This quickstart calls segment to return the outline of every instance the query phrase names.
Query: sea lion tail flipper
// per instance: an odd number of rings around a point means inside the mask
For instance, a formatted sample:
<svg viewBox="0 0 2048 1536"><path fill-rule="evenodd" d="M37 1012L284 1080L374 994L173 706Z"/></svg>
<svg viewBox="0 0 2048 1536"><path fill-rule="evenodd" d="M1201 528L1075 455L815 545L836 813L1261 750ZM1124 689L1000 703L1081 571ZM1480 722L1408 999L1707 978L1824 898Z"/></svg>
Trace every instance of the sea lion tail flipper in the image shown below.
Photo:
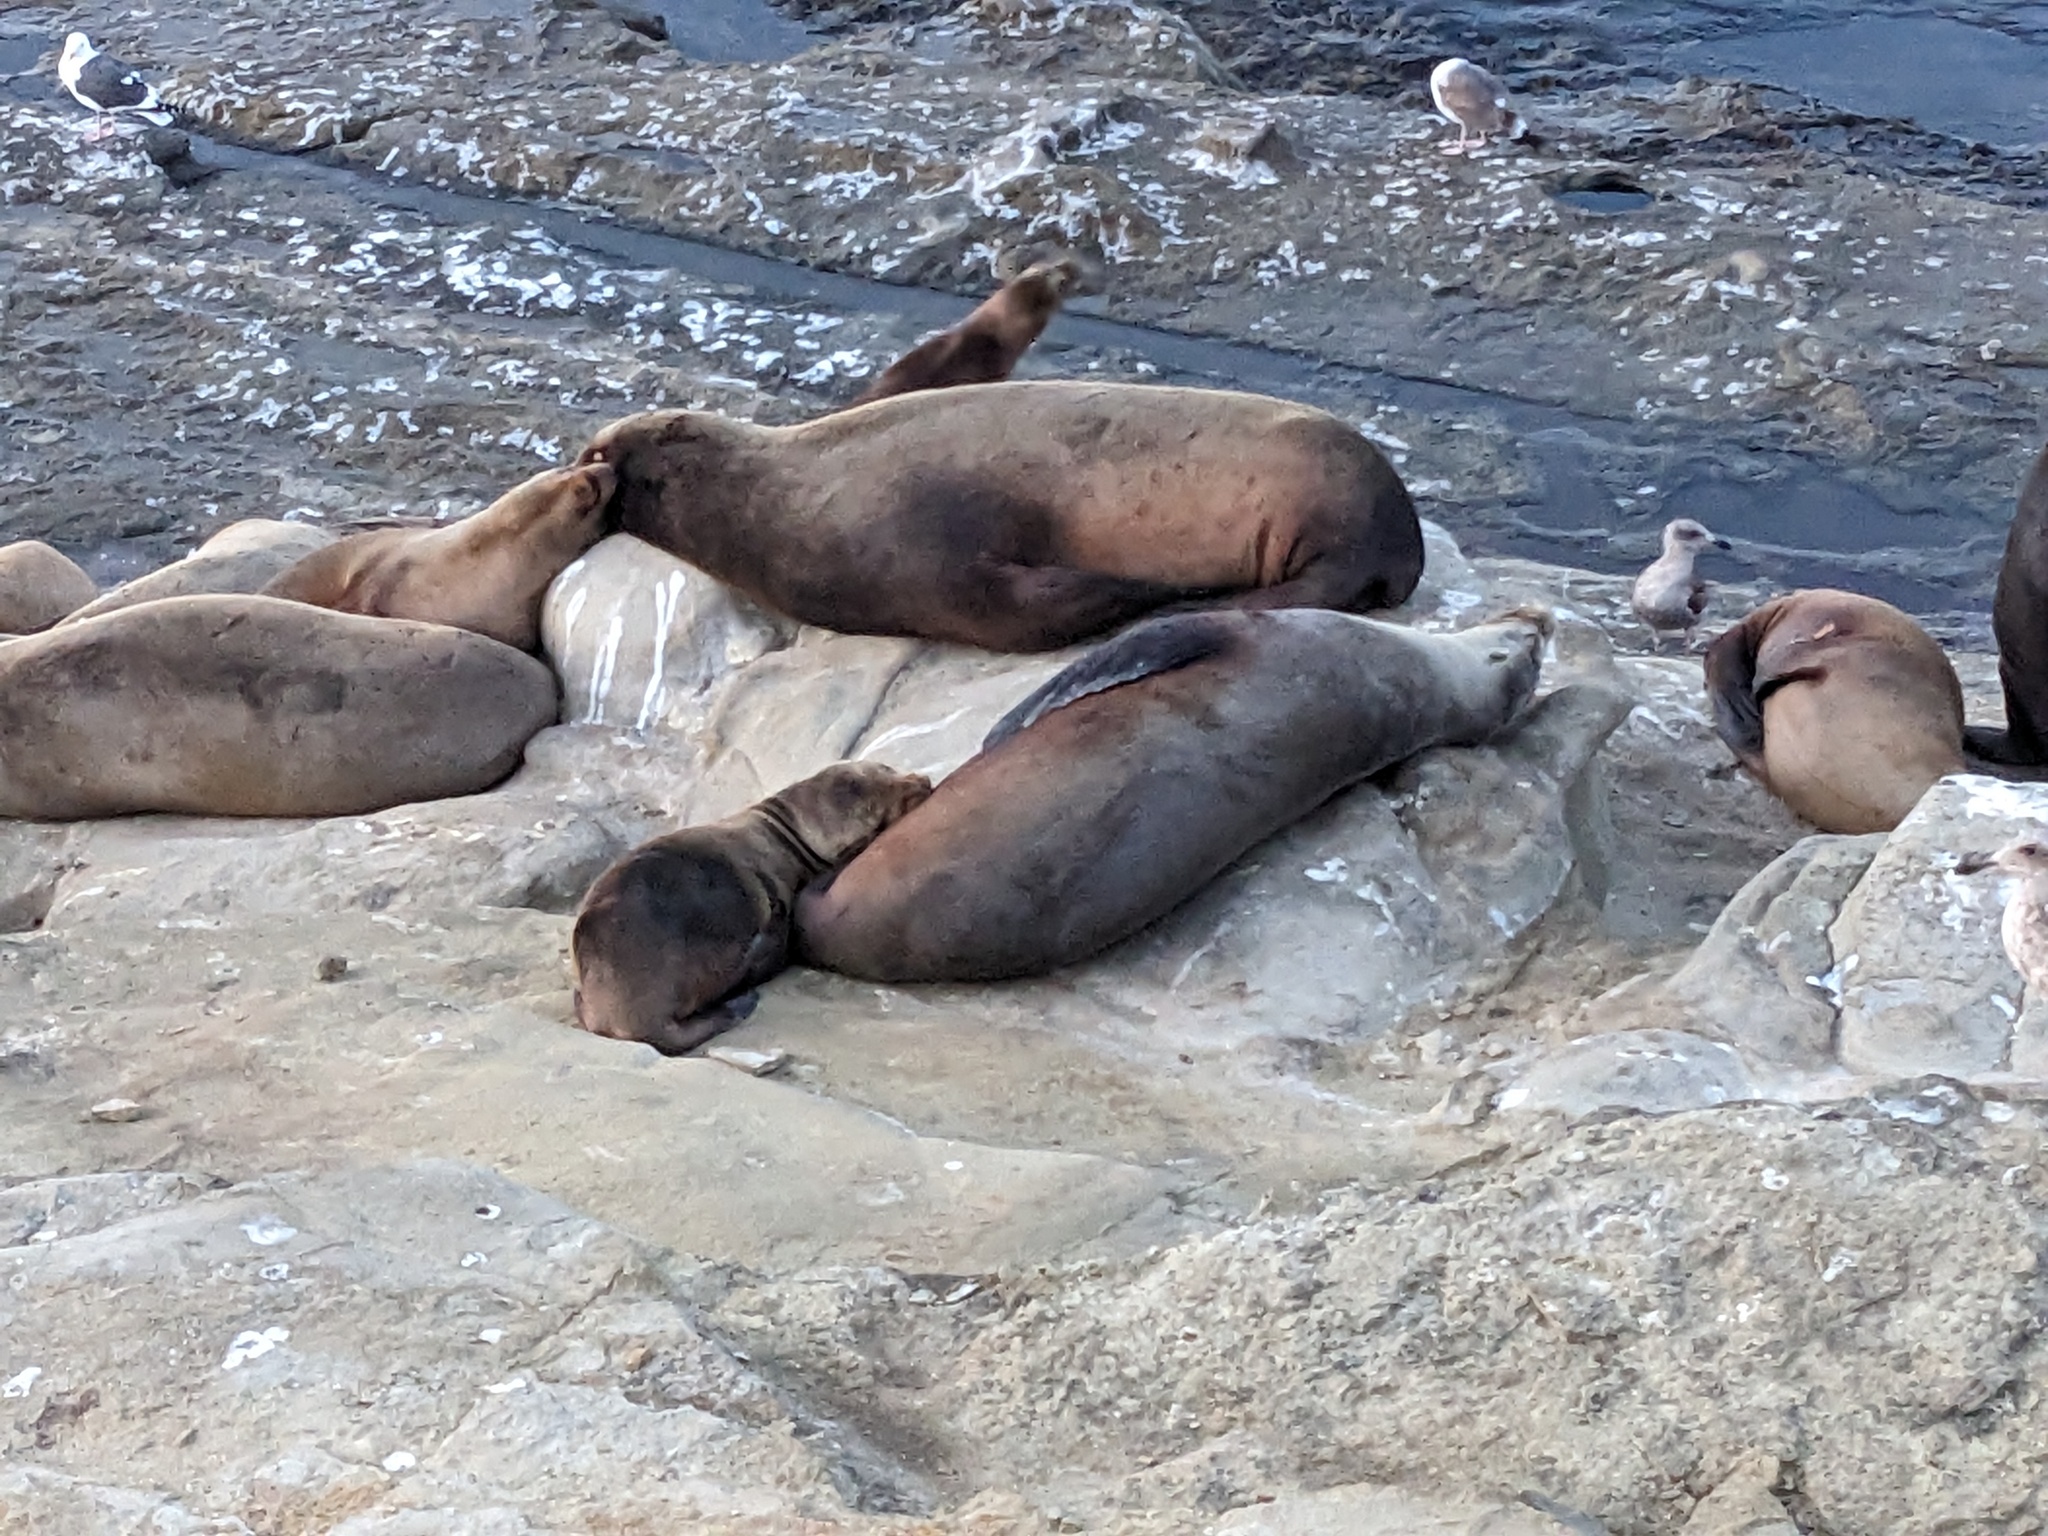
<svg viewBox="0 0 2048 1536"><path fill-rule="evenodd" d="M2038 782L2048 777L2048 755L2030 750L2017 731L1993 727L1966 725L1962 737L1967 771L1983 773L2017 782Z"/></svg>
<svg viewBox="0 0 2048 1536"><path fill-rule="evenodd" d="M1735 624L1709 644L1704 657L1705 684L1710 699L1716 733L1744 765L1756 769L1762 762L1764 743L1762 701L1756 690L1757 642L1750 624Z"/></svg>
<svg viewBox="0 0 2048 1536"><path fill-rule="evenodd" d="M1220 653L1230 641L1231 627L1212 613L1170 615L1146 622L1099 646L1046 681L1000 719L981 742L985 752L1065 704L1147 677L1183 668Z"/></svg>

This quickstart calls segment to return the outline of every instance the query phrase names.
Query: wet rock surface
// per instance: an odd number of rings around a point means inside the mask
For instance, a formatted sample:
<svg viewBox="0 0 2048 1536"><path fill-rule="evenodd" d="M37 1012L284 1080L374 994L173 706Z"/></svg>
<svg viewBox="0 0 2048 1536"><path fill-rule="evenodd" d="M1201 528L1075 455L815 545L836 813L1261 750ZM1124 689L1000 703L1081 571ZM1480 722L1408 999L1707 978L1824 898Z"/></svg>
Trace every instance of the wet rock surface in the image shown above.
<svg viewBox="0 0 2048 1536"><path fill-rule="evenodd" d="M1541 706L1498 745L1428 755L1306 817L1131 944L1057 977L997 987L879 988L794 969L707 1056L673 1061L569 1028L568 917L595 872L647 835L728 812L847 755L940 775L1066 656L1015 658L793 627L631 539L600 543L551 589L543 632L564 710L489 793L336 820L0 824L0 1530L713 1531L1704 1533L2030 1531L2041 1519L2041 1019L1998 947L2001 882L1951 865L2048 812L2034 787L1946 780L1890 838L1811 838L1713 739L1696 655L1650 655L1626 591L1667 516L1696 515L1738 547L1710 562L1713 628L1770 591L1823 578L1905 602L1953 643L1974 720L1997 717L1985 609L2014 488L2038 445L2041 229L2024 150L1639 66L1664 9L1600 21L1482 5L1389 19L1336 6L865 1L806 14L812 49L739 7L312 0L287 17L257 6L0 13L0 151L0 542L43 538L78 559L110 603L259 586L285 561L351 528L467 514L630 409L689 404L775 422L822 413L986 290L1003 251L1055 237L1104 260L1103 294L1075 302L1020 370L1264 388L1334 409L1387 445L1432 521L1426 581L1400 618L1445 627L1531 601L1558 616ZM166 84L207 177L168 179L134 136L84 146L85 116L48 88L55 33L77 24ZM1538 141L1467 160L1439 154L1418 70L1454 48L1503 67Z"/></svg>

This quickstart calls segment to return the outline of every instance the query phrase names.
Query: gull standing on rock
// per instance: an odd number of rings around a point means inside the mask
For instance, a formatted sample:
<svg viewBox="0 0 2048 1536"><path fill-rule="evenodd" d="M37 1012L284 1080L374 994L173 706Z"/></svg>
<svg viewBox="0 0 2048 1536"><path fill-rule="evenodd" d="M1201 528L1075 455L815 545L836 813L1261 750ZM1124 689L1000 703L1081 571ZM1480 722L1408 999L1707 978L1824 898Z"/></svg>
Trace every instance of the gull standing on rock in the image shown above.
<svg viewBox="0 0 2048 1536"><path fill-rule="evenodd" d="M95 131L85 141L95 142L110 133L115 112L130 112L160 126L170 126L174 117L163 105L155 89L122 62L93 48L85 33L73 31L68 35L59 60L58 71L61 82L75 99L95 113Z"/></svg>
<svg viewBox="0 0 2048 1536"><path fill-rule="evenodd" d="M1958 874L1971 874L1994 868L2021 878L2010 896L2001 923L2001 936L2007 956L2022 979L2027 993L2037 998L2048 998L2048 842L2034 834L2013 840L1992 854L1967 854L1958 858L1954 867Z"/></svg>
<svg viewBox="0 0 2048 1536"><path fill-rule="evenodd" d="M1430 92L1440 114L1459 128L1458 140L1443 142L1439 147L1446 153L1463 153L1468 147L1467 132L1479 135L1475 147L1485 147L1489 134L1500 133L1512 139L1521 137L1526 127L1521 117L1511 109L1505 84L1487 70L1463 58L1450 58L1437 65L1430 75Z"/></svg>
<svg viewBox="0 0 2048 1536"><path fill-rule="evenodd" d="M1691 645L1693 631L1707 603L1708 585L1694 573L1695 554L1709 546L1725 550L1732 546L1692 519L1676 519L1667 524L1662 537L1662 554L1638 576L1631 593L1631 608L1639 620L1651 630L1656 647L1661 652L1663 634L1669 631L1681 632L1686 649Z"/></svg>

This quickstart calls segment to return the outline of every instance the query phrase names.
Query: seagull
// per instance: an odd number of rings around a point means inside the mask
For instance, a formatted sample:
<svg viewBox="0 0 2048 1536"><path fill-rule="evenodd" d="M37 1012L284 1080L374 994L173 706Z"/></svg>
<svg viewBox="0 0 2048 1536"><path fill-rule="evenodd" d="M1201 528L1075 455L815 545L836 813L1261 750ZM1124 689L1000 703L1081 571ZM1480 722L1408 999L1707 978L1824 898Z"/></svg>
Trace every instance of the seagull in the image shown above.
<svg viewBox="0 0 2048 1536"><path fill-rule="evenodd" d="M1437 65L1430 75L1430 93L1441 116L1459 127L1459 139L1439 145L1445 153L1463 153L1468 147L1467 132L1479 135L1475 147L1484 147L1489 134L1502 133L1511 138L1520 138L1526 127L1519 115L1509 108L1507 91L1503 83L1489 71L1463 58L1450 58Z"/></svg>
<svg viewBox="0 0 2048 1536"><path fill-rule="evenodd" d="M96 127L86 142L95 142L111 132L114 112L130 112L160 126L168 126L174 120L154 89L122 62L93 48L85 33L73 31L67 37L57 66L60 79L73 98L95 113Z"/></svg>
<svg viewBox="0 0 2048 1536"><path fill-rule="evenodd" d="M1658 651L1665 631L1681 631L1685 647L1690 648L1693 630L1708 601L1707 585L1694 574L1695 554L1709 546L1725 550L1731 547L1729 541L1715 536L1697 521L1681 518L1668 523L1662 535L1662 554L1639 574L1631 593L1631 608L1639 620L1650 629Z"/></svg>
<svg viewBox="0 0 2048 1536"><path fill-rule="evenodd" d="M1991 854L1966 854L1958 858L1954 867L1958 874L1971 874L1994 868L2021 878L2008 900L2001 924L2002 945L2030 995L2048 998L2048 843L2037 836L2021 836Z"/></svg>

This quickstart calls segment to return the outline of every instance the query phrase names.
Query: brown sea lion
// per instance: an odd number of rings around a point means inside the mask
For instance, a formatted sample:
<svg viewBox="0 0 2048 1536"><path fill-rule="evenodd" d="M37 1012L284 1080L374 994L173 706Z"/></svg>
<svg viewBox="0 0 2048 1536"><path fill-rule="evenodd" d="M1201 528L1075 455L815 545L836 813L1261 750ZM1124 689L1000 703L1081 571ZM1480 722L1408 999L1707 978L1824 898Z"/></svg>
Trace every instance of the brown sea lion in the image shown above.
<svg viewBox="0 0 2048 1536"><path fill-rule="evenodd" d="M98 594L96 584L79 566L50 545L32 539L0 546L0 633L22 635L44 630L95 599Z"/></svg>
<svg viewBox="0 0 2048 1536"><path fill-rule="evenodd" d="M869 388L849 402L847 409L898 395L937 388L1006 381L1019 360L1039 338L1083 273L1080 258L1072 252L1058 252L1030 264L956 325L922 342L889 366Z"/></svg>
<svg viewBox="0 0 2048 1536"><path fill-rule="evenodd" d="M603 463L586 463L536 474L473 515L441 529L388 528L350 535L301 559L262 589L264 594L343 612L452 625L530 652L539 644L540 606L549 583L607 532L607 508L615 487L614 472Z"/></svg>
<svg viewBox="0 0 2048 1536"><path fill-rule="evenodd" d="M247 816L335 816L481 791L518 765L526 741L557 718L557 683L545 664L497 642L451 628L330 613L260 596L194 595L148 602L0 645L0 816L58 821L146 812Z"/></svg>
<svg viewBox="0 0 2048 1536"><path fill-rule="evenodd" d="M964 386L900 396L789 427L758 426L699 411L654 411L626 417L597 433L582 459L616 466L619 525L792 618L842 632L914 636L1008 651L1038 651L1077 642L1177 599L1229 593L1240 608L1380 608L1400 603L1418 584L1424 559L1418 515L1396 472L1373 444L1336 416L1291 402L1236 392L1073 381L1033 381Z"/></svg>
<svg viewBox="0 0 2048 1536"><path fill-rule="evenodd" d="M1176 908L1251 848L1351 785L1432 746L1478 744L1503 730L1533 695L1551 618L1532 609L1456 634L1432 634L1332 611L1185 613L1151 619L1089 653L1028 697L991 731L980 752L940 784L929 800L797 902L798 956L806 962L875 981L990 980L1037 975L1090 957Z"/></svg>
<svg viewBox="0 0 2048 1536"><path fill-rule="evenodd" d="M336 541L337 534L309 523L249 518L229 524L183 558L125 582L67 616L63 623L72 624L142 602L173 596L200 594L256 594L296 562Z"/></svg>
<svg viewBox="0 0 2048 1536"><path fill-rule="evenodd" d="M642 844L609 867L588 889L572 931L576 1023L593 1034L647 1043L667 1054L684 1054L746 1015L729 1001L777 974L787 963L792 909L799 889L866 847L875 835L930 795L929 780L874 764L849 762L834 765L724 820L671 833Z"/></svg>
<svg viewBox="0 0 2048 1536"><path fill-rule="evenodd" d="M1891 831L1938 778L1963 769L1963 698L1957 675L1941 647L1912 617L1877 599L1833 589L1813 589L1782 596L1759 607L1708 645L1704 677L1717 733L1748 771L1799 816L1826 832L1849 834Z"/></svg>
<svg viewBox="0 0 2048 1536"><path fill-rule="evenodd" d="M2048 449L2043 449L2024 482L2000 566L1993 607L1993 630L1999 654L1999 670L2006 708L2006 728L1969 727L1964 735L1969 751L1993 764L2048 768Z"/></svg>

